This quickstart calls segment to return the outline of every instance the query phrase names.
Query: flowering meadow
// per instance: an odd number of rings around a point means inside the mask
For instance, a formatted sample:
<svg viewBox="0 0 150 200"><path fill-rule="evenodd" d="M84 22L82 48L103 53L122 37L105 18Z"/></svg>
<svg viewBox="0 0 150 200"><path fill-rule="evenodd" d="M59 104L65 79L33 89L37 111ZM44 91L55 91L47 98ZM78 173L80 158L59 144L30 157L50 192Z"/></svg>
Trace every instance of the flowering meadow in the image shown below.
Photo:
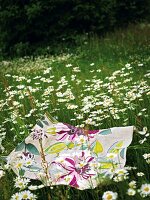
<svg viewBox="0 0 150 200"><path fill-rule="evenodd" d="M148 40L150 31L149 25L141 24L129 27L127 30L119 30L100 39L95 36L84 35L80 39L80 46L75 50L67 49L68 53L62 54L55 56L46 55L42 57L27 57L0 62L0 149L0 200L19 200L23 199L56 200L65 200L70 199L85 200L113 200L117 199L122 200L135 199L137 200L150 198L150 124L149 116L150 93L149 82L150 74L149 65L150 57L148 56L150 44ZM26 178L21 174L17 177L10 168L9 163L5 162L8 154L31 133L34 125L42 118L45 113L49 113L55 119L60 122L64 122L80 128L92 130L126 126L134 126L133 140L127 151L127 160L125 168L116 170L112 170L110 177L101 177L99 184L95 189L81 190L71 187L62 185L45 187L43 181L37 181ZM114 153L108 155L113 160ZM20 166L18 162L16 168Z"/></svg>

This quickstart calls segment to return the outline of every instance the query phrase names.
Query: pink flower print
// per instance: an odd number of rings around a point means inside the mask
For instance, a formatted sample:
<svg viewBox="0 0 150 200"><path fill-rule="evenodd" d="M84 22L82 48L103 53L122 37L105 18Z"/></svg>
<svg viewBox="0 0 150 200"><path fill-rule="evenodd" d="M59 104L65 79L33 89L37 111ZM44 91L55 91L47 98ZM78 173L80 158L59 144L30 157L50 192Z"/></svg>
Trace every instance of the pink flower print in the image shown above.
<svg viewBox="0 0 150 200"><path fill-rule="evenodd" d="M78 180L86 180L90 177L94 175L95 175L91 170L89 163L92 161L93 161L94 157L89 156L85 157L85 152L82 152L81 156L77 156L76 154L73 158L68 157L64 158L65 163L61 163L53 162L54 165L54 163L60 166L67 171L69 172L65 174L60 177L59 179L64 179L66 176L71 175L71 181L69 183L70 186L75 187L79 187L78 182Z"/></svg>
<svg viewBox="0 0 150 200"><path fill-rule="evenodd" d="M85 135L84 130L80 128L72 126L72 125L64 123L59 123L57 124L56 125L56 131L59 136L60 134L60 137L56 140L60 141L60 140L62 141L66 139L67 138L72 141L78 136L83 135ZM93 131L88 131L88 136L89 138L93 138L94 137L94 133L95 134L99 131L97 130Z"/></svg>

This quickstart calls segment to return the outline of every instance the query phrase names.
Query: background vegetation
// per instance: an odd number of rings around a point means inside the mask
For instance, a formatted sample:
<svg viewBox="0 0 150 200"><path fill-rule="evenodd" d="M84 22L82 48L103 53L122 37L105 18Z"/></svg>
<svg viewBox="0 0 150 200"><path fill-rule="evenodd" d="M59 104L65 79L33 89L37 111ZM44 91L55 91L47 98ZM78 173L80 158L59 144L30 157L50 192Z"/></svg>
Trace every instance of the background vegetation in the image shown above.
<svg viewBox="0 0 150 200"><path fill-rule="evenodd" d="M141 22L149 19L150 0L10 0L0 0L0 40L1 51L0 52L1 57L9 56L13 57L15 56L36 55L50 53L60 53L67 50L65 48L67 45L68 47L78 45L77 35L85 33L97 33L98 36L102 36L106 32L114 30L117 27L124 27L133 22ZM60 49L58 44L62 44Z"/></svg>

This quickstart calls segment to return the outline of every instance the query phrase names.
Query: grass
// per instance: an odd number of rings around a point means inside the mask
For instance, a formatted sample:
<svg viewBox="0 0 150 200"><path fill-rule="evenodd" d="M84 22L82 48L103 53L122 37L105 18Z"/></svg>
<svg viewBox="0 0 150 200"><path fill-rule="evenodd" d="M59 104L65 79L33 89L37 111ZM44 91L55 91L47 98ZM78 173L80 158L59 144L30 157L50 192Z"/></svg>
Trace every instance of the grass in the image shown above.
<svg viewBox="0 0 150 200"><path fill-rule="evenodd" d="M130 25L126 30L117 30L112 33L107 34L103 39L95 35L88 35L80 36L78 40L79 46L75 49L69 49L67 54L56 56L52 56L48 55L43 57L29 58L29 57L0 62L0 90L1 94L0 101L0 133L2 141L2 147L1 155L8 155L15 147L20 142L27 136L32 127L43 114L47 111L59 121L69 123L73 125L86 126L85 120L89 118L93 120L94 125L87 125L91 129L99 129L117 126L121 126L134 125L138 130L142 130L146 126L149 131L150 125L149 117L150 115L148 108L149 104L149 77L150 73L149 68L149 35L150 31L149 24L140 24L136 25ZM141 135L136 132L132 143L128 149L127 156L127 165L138 168L129 170L129 179L120 182L108 181L93 190L80 191L75 189L64 186L58 186L51 188L41 189L35 192L38 196L38 199L47 199L47 189L50 192L53 200L78 199L89 199L93 200L102 199L103 192L110 190L118 193L119 200L137 199L142 199L142 196L137 192L134 197L127 195L128 183L134 179L137 183L137 188L140 188L142 184L149 183L149 165L143 157L143 154L149 153L150 145L150 140L149 135ZM10 199L10 196L17 191L13 186L13 182L14 174L10 171L1 178L0 187L0 199L5 200ZM142 171L145 175L141 177L136 174ZM107 100L112 100L112 103L105 105ZM91 105L87 110L86 105ZM78 107L70 109L70 106ZM61 93L64 97L59 97ZM85 97L89 97L88 101Z"/></svg>

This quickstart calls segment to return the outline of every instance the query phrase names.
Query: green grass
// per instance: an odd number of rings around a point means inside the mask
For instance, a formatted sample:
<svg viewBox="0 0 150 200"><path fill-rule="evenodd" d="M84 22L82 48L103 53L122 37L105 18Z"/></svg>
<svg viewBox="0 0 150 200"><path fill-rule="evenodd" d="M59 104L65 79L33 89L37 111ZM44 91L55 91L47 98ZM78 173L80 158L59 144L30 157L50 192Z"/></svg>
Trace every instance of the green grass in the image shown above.
<svg viewBox="0 0 150 200"><path fill-rule="evenodd" d="M8 155L18 143L22 141L28 134L32 127L43 114L47 111L59 121L69 123L73 125L80 125L87 126L84 122L88 117L92 118L95 124L87 127L91 129L99 129L117 126L135 125L138 130L142 130L144 126L150 129L149 112L148 107L150 102L149 97L150 92L148 88L149 82L148 78L150 73L149 66L150 55L149 46L149 37L150 31L149 24L140 24L136 25L130 25L126 30L117 30L100 39L95 35L88 35L80 36L78 40L79 45L76 49L72 48L67 51L71 53L58 56L49 56L34 58L23 58L0 62L0 109L1 113L0 118L0 126L2 142L5 149L0 155ZM141 184L150 182L149 170L149 166L143 158L143 153L149 153L150 145L150 137L142 136L136 132L132 143L128 149L127 156L127 165L137 167L136 171L131 169L129 179L118 183L111 181L107 181L94 190L81 191L64 186L58 186L51 189L47 188L43 189L37 191L38 199L47 199L47 189L50 191L53 200L78 199L76 200L87 199L94 200L101 199L103 192L110 190L118 192L119 200L137 199L142 199L138 192L134 197L127 195L128 183L133 180L137 180L137 188L140 188ZM8 200L13 193L17 191L13 186L13 180L14 174L10 171L1 179L0 186L0 199L4 200ZM83 113L83 99L89 95L92 99L84 104L92 104L88 112ZM57 92L65 93L66 89L70 89L71 93L75 98L69 100L67 95L62 98L57 97ZM113 105L103 106L107 98L113 99ZM67 109L68 104L78 105L77 109ZM91 116L91 112L100 110L100 114L96 114L95 116ZM137 172L142 172L146 175L142 177L137 176ZM146 141L141 145L138 140L146 138ZM77 119L78 114L83 114L83 119ZM103 105L94 105L95 102L103 102ZM75 67L78 67L79 72L75 72ZM65 102L60 102L59 99L65 99ZM18 89L18 85L22 85L22 89ZM46 92L49 86L51 86L50 91ZM71 67L66 67L67 64L71 64ZM17 117L12 117L14 112ZM63 76L65 80L60 81ZM30 86L35 89L33 92ZM125 64L130 64L130 68ZM46 69L50 69L47 74ZM32 109L32 114L28 116ZM24 135L19 133L24 131ZM99 117L98 121L95 117Z"/></svg>

